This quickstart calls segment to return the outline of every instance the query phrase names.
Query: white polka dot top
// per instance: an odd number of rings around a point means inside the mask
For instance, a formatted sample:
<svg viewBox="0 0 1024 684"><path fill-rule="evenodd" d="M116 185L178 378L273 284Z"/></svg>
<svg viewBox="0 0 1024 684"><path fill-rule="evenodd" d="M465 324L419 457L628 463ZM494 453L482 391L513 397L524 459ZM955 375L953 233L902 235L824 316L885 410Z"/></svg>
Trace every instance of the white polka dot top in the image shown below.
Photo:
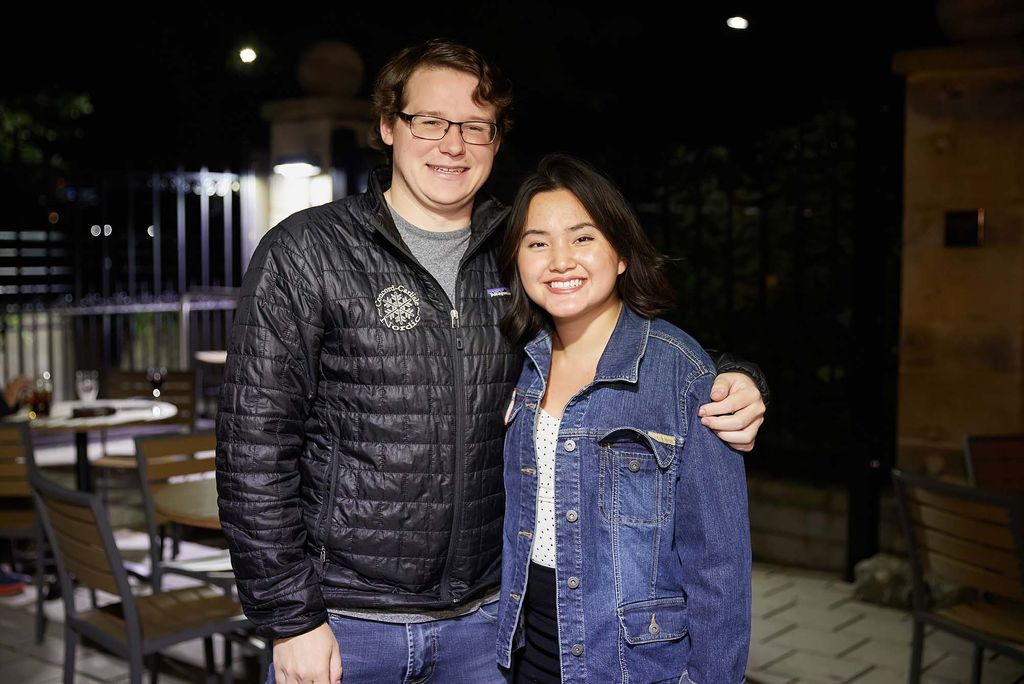
<svg viewBox="0 0 1024 684"><path fill-rule="evenodd" d="M532 562L551 568L556 568L555 505L555 457L560 421L540 408L536 425L535 448L537 464L538 492L534 541L532 551Z"/></svg>

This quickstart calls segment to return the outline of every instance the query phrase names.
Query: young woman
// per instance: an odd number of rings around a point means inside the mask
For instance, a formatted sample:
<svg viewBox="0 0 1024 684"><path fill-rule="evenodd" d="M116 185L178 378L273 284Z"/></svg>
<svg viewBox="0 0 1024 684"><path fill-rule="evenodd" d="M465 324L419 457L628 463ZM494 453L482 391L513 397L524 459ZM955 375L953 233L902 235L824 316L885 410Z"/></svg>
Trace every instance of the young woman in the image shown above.
<svg viewBox="0 0 1024 684"><path fill-rule="evenodd" d="M671 293L662 271L664 259L648 241L624 197L613 184L587 164L560 154L546 157L517 193L500 259L513 298L502 327L511 340L525 345L526 359L508 411L505 450L506 501L498 648L499 663L506 667L516 660L515 679L521 682L689 682L717 684L743 681L750 630L750 547L743 459L701 424L697 411L714 381L715 367L695 339L656 316L670 306Z"/></svg>

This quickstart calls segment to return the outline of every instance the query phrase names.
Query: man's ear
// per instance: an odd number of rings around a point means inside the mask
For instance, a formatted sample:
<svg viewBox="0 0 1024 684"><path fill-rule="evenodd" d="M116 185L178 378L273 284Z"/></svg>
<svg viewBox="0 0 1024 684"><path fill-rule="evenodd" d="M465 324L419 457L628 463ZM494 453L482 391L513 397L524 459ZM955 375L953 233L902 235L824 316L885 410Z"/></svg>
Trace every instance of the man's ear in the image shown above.
<svg viewBox="0 0 1024 684"><path fill-rule="evenodd" d="M389 121L384 117L382 116L379 123L379 129L381 138L384 143L389 146L393 146L394 138L393 131L394 121Z"/></svg>

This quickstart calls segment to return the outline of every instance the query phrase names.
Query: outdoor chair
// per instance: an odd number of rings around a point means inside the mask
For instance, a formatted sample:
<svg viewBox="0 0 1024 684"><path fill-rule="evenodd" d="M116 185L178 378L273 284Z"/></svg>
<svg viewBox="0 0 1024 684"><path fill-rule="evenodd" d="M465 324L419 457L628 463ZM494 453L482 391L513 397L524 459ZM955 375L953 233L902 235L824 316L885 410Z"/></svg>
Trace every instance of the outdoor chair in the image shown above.
<svg viewBox="0 0 1024 684"><path fill-rule="evenodd" d="M30 459L29 476L38 511L54 550L65 607L65 644L64 683L71 684L74 680L76 647L81 637L85 636L111 652L128 660L131 684L142 684L144 658L149 657L153 682L160 666L159 652L173 645L200 637L204 640L207 674L214 675L213 634L224 634L224 682L231 681L231 636L252 626L243 616L237 601L213 587L204 586L138 596L133 595L126 572L121 564L105 509L97 495L61 487L42 475ZM113 594L119 601L97 608L80 610L76 607L73 579L80 586Z"/></svg>
<svg viewBox="0 0 1024 684"><path fill-rule="evenodd" d="M156 511L152 495L161 488L175 486L169 482L170 478L213 473L215 465L214 457L201 458L196 455L216 450L216 439L214 430L193 433L153 435L136 438L135 456L137 461L147 532L150 538L151 582L156 591L160 590L164 573L183 575L219 586L229 591L234 588L234 578L227 550L212 556L185 561L164 561L164 536L159 531L169 524L174 525Z"/></svg>
<svg viewBox="0 0 1024 684"><path fill-rule="evenodd" d="M33 540L36 595L36 643L42 642L46 621L43 605L45 592L43 584L43 571L46 558L42 529L32 504L31 491L28 479L27 458L33 451L30 428L26 422L0 423L0 537L9 540L12 560L16 565L19 557L16 542L28 539Z"/></svg>
<svg viewBox="0 0 1024 684"><path fill-rule="evenodd" d="M897 501L908 548L913 586L913 639L910 673L911 683L920 682L925 625L945 631L973 643L972 684L980 683L983 653L988 650L1024 663L1024 499L1018 496L989 492L894 470L893 475ZM961 587L961 600L948 608L931 607L928 587L925 581L925 572Z"/></svg>
<svg viewBox="0 0 1024 684"><path fill-rule="evenodd" d="M971 485L983 490L1024 495L1024 434L1006 434L1004 435L968 435L965 441L965 465L968 481Z"/></svg>

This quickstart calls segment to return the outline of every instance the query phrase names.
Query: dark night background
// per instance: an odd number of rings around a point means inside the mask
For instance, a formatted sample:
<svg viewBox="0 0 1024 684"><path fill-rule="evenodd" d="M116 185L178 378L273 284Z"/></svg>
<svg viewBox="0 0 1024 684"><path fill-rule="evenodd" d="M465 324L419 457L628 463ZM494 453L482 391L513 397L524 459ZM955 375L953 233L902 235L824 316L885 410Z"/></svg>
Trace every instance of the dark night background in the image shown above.
<svg viewBox="0 0 1024 684"><path fill-rule="evenodd" d="M39 184L57 152L59 173L249 168L265 164L270 130L258 112L265 101L302 96L294 71L304 49L322 38L348 42L363 56L366 74L361 94L368 97L374 72L400 47L440 35L470 44L499 62L516 88L515 129L503 144L489 190L509 201L517 181L546 152L565 151L590 159L625 188L658 245L677 259L672 273L681 304L670 318L708 345L733 350L764 365L775 393L768 422L750 467L818 481L842 481L867 458L891 462L895 441L895 396L902 168L902 81L890 71L894 51L944 45L932 2L889 3L704 3L699 6L623 3L612 9L532 3L440 3L436 20L423 18L423 6L337 3L320 9L278 7L276 13L245 11L226 5L161 7L157 17L125 10L32 17L7 25L16 35L0 44L0 103L50 127L53 139L40 138L41 164L5 164L2 177L7 229L43 223L48 201ZM91 111L67 120L57 113L71 95L86 94ZM236 54L246 44L260 53L255 65L242 66ZM724 19L739 14L750 20L749 31L730 31Z"/></svg>

